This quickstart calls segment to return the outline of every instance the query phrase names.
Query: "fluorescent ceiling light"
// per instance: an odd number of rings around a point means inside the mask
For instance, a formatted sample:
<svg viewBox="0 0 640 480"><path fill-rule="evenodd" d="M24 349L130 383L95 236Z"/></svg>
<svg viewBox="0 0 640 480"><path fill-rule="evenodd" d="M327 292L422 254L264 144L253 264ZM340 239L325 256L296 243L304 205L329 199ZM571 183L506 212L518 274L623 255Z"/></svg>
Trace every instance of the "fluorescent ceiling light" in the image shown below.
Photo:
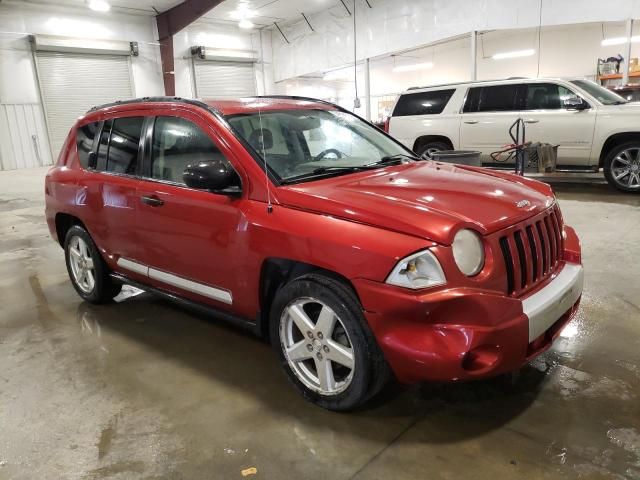
<svg viewBox="0 0 640 480"><path fill-rule="evenodd" d="M619 45L626 43L626 37L615 37L611 38L603 39L601 43L602 46L606 46ZM631 37L631 42L639 42L640 40L640 36L635 36Z"/></svg>
<svg viewBox="0 0 640 480"><path fill-rule="evenodd" d="M535 49L527 49L525 50L514 51L508 52L504 52L495 54L492 58L495 60L531 56L535 54Z"/></svg>
<svg viewBox="0 0 640 480"><path fill-rule="evenodd" d="M95 11L101 12L105 12L109 11L111 7L110 6L105 0L89 0L88 3L89 8Z"/></svg>
<svg viewBox="0 0 640 480"><path fill-rule="evenodd" d="M397 66L392 69L393 72L405 72L431 68L435 65L431 62L424 62L426 63L421 63L406 65Z"/></svg>
<svg viewBox="0 0 640 480"><path fill-rule="evenodd" d="M238 26L243 29L250 29L254 27L254 25L250 20L246 19L243 19L239 21Z"/></svg>
<svg viewBox="0 0 640 480"><path fill-rule="evenodd" d="M240 2L237 6L236 10L230 12L229 14L232 19L241 20L251 18L255 16L256 12L250 8L249 4L245 2Z"/></svg>

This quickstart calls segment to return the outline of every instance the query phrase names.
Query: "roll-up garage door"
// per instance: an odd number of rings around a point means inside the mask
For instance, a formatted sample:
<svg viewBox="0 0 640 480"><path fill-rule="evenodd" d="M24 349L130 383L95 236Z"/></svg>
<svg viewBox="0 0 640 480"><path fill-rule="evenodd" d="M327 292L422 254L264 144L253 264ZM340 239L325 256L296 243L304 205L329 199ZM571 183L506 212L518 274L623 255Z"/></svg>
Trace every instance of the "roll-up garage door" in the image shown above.
<svg viewBox="0 0 640 480"><path fill-rule="evenodd" d="M57 157L70 128L78 117L94 106L119 100L131 98L133 94L131 80L129 58L126 56L65 53L38 51L36 55L38 66L38 73L47 120L53 158Z"/></svg>
<svg viewBox="0 0 640 480"><path fill-rule="evenodd" d="M205 99L210 98L232 98L252 96L256 96L256 82L254 70L254 64L250 62L229 62L202 60L194 60L194 65L196 89L197 97Z"/></svg>

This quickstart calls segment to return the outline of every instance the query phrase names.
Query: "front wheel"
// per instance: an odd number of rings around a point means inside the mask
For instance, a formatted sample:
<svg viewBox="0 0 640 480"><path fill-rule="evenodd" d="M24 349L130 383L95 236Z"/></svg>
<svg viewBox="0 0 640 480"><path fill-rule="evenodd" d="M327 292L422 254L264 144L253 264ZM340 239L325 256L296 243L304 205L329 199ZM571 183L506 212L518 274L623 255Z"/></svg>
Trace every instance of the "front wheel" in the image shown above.
<svg viewBox="0 0 640 480"><path fill-rule="evenodd" d="M620 190L625 192L640 193L640 141L632 141L620 145L613 148L606 157L604 163L604 174L609 184Z"/></svg>
<svg viewBox="0 0 640 480"><path fill-rule="evenodd" d="M310 274L298 278L284 286L276 295L271 312L271 341L290 380L306 399L324 408L332 410L349 410L361 405L381 390L388 378L388 368L362 313L362 308L354 294L343 283L323 275Z"/></svg>
<svg viewBox="0 0 640 480"><path fill-rule="evenodd" d="M419 155L421 158L431 160L433 159L433 155L441 151L449 150L452 148L444 142L435 141L422 144L417 147L415 153Z"/></svg>
<svg viewBox="0 0 640 480"><path fill-rule="evenodd" d="M108 302L114 298L121 290L121 285L113 282L109 276L108 268L87 231L78 224L70 228L66 235L64 245L66 263L69 276L76 291L86 301L97 304Z"/></svg>

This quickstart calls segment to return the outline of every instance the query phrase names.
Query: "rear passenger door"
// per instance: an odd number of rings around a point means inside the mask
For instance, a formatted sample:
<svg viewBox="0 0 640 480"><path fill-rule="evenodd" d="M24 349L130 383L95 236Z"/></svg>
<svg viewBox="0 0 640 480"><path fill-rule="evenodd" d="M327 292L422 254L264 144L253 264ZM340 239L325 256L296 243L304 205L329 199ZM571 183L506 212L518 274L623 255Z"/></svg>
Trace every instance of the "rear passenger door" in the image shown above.
<svg viewBox="0 0 640 480"><path fill-rule="evenodd" d="M104 251L107 262L117 262L121 258L136 259L140 254L137 236L137 190L139 181L137 175L141 160L140 152L141 138L145 117L140 113L106 120L99 125L99 138L96 143L96 150L90 150L89 142L81 139L79 146L79 157L85 169L83 183L85 187L84 198L78 200L86 203L92 214L87 217L88 228L99 248Z"/></svg>
<svg viewBox="0 0 640 480"><path fill-rule="evenodd" d="M477 86L469 88L461 116L460 130L461 144L461 150L474 150L482 152L482 162L492 162L490 154L503 148L504 145L513 143L508 132L511 125L519 118L521 101L526 87L522 84L503 84L499 85Z"/></svg>
<svg viewBox="0 0 640 480"><path fill-rule="evenodd" d="M237 286L247 275L237 267L246 255L243 226L248 225L239 207L242 198L187 187L183 179L183 173L187 165L216 159L227 160L231 154L205 120L190 112L177 113L173 111L156 117L147 134L145 162L138 191L138 233L143 252L140 262L149 269L149 283L158 288L178 293L194 300L212 304L218 308L232 305Z"/></svg>

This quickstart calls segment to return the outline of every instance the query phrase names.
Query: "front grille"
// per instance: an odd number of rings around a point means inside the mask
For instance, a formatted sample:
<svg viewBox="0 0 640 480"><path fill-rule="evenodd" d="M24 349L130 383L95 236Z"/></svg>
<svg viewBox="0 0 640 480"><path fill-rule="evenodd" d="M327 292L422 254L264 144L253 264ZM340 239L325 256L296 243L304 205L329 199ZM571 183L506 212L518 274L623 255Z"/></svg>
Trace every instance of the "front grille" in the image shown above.
<svg viewBox="0 0 640 480"><path fill-rule="evenodd" d="M562 258L563 246L562 233L562 222L558 209L555 207L545 213L510 229L508 234L500 237L499 243L506 269L507 293L516 296L531 288L548 277L557 269Z"/></svg>

